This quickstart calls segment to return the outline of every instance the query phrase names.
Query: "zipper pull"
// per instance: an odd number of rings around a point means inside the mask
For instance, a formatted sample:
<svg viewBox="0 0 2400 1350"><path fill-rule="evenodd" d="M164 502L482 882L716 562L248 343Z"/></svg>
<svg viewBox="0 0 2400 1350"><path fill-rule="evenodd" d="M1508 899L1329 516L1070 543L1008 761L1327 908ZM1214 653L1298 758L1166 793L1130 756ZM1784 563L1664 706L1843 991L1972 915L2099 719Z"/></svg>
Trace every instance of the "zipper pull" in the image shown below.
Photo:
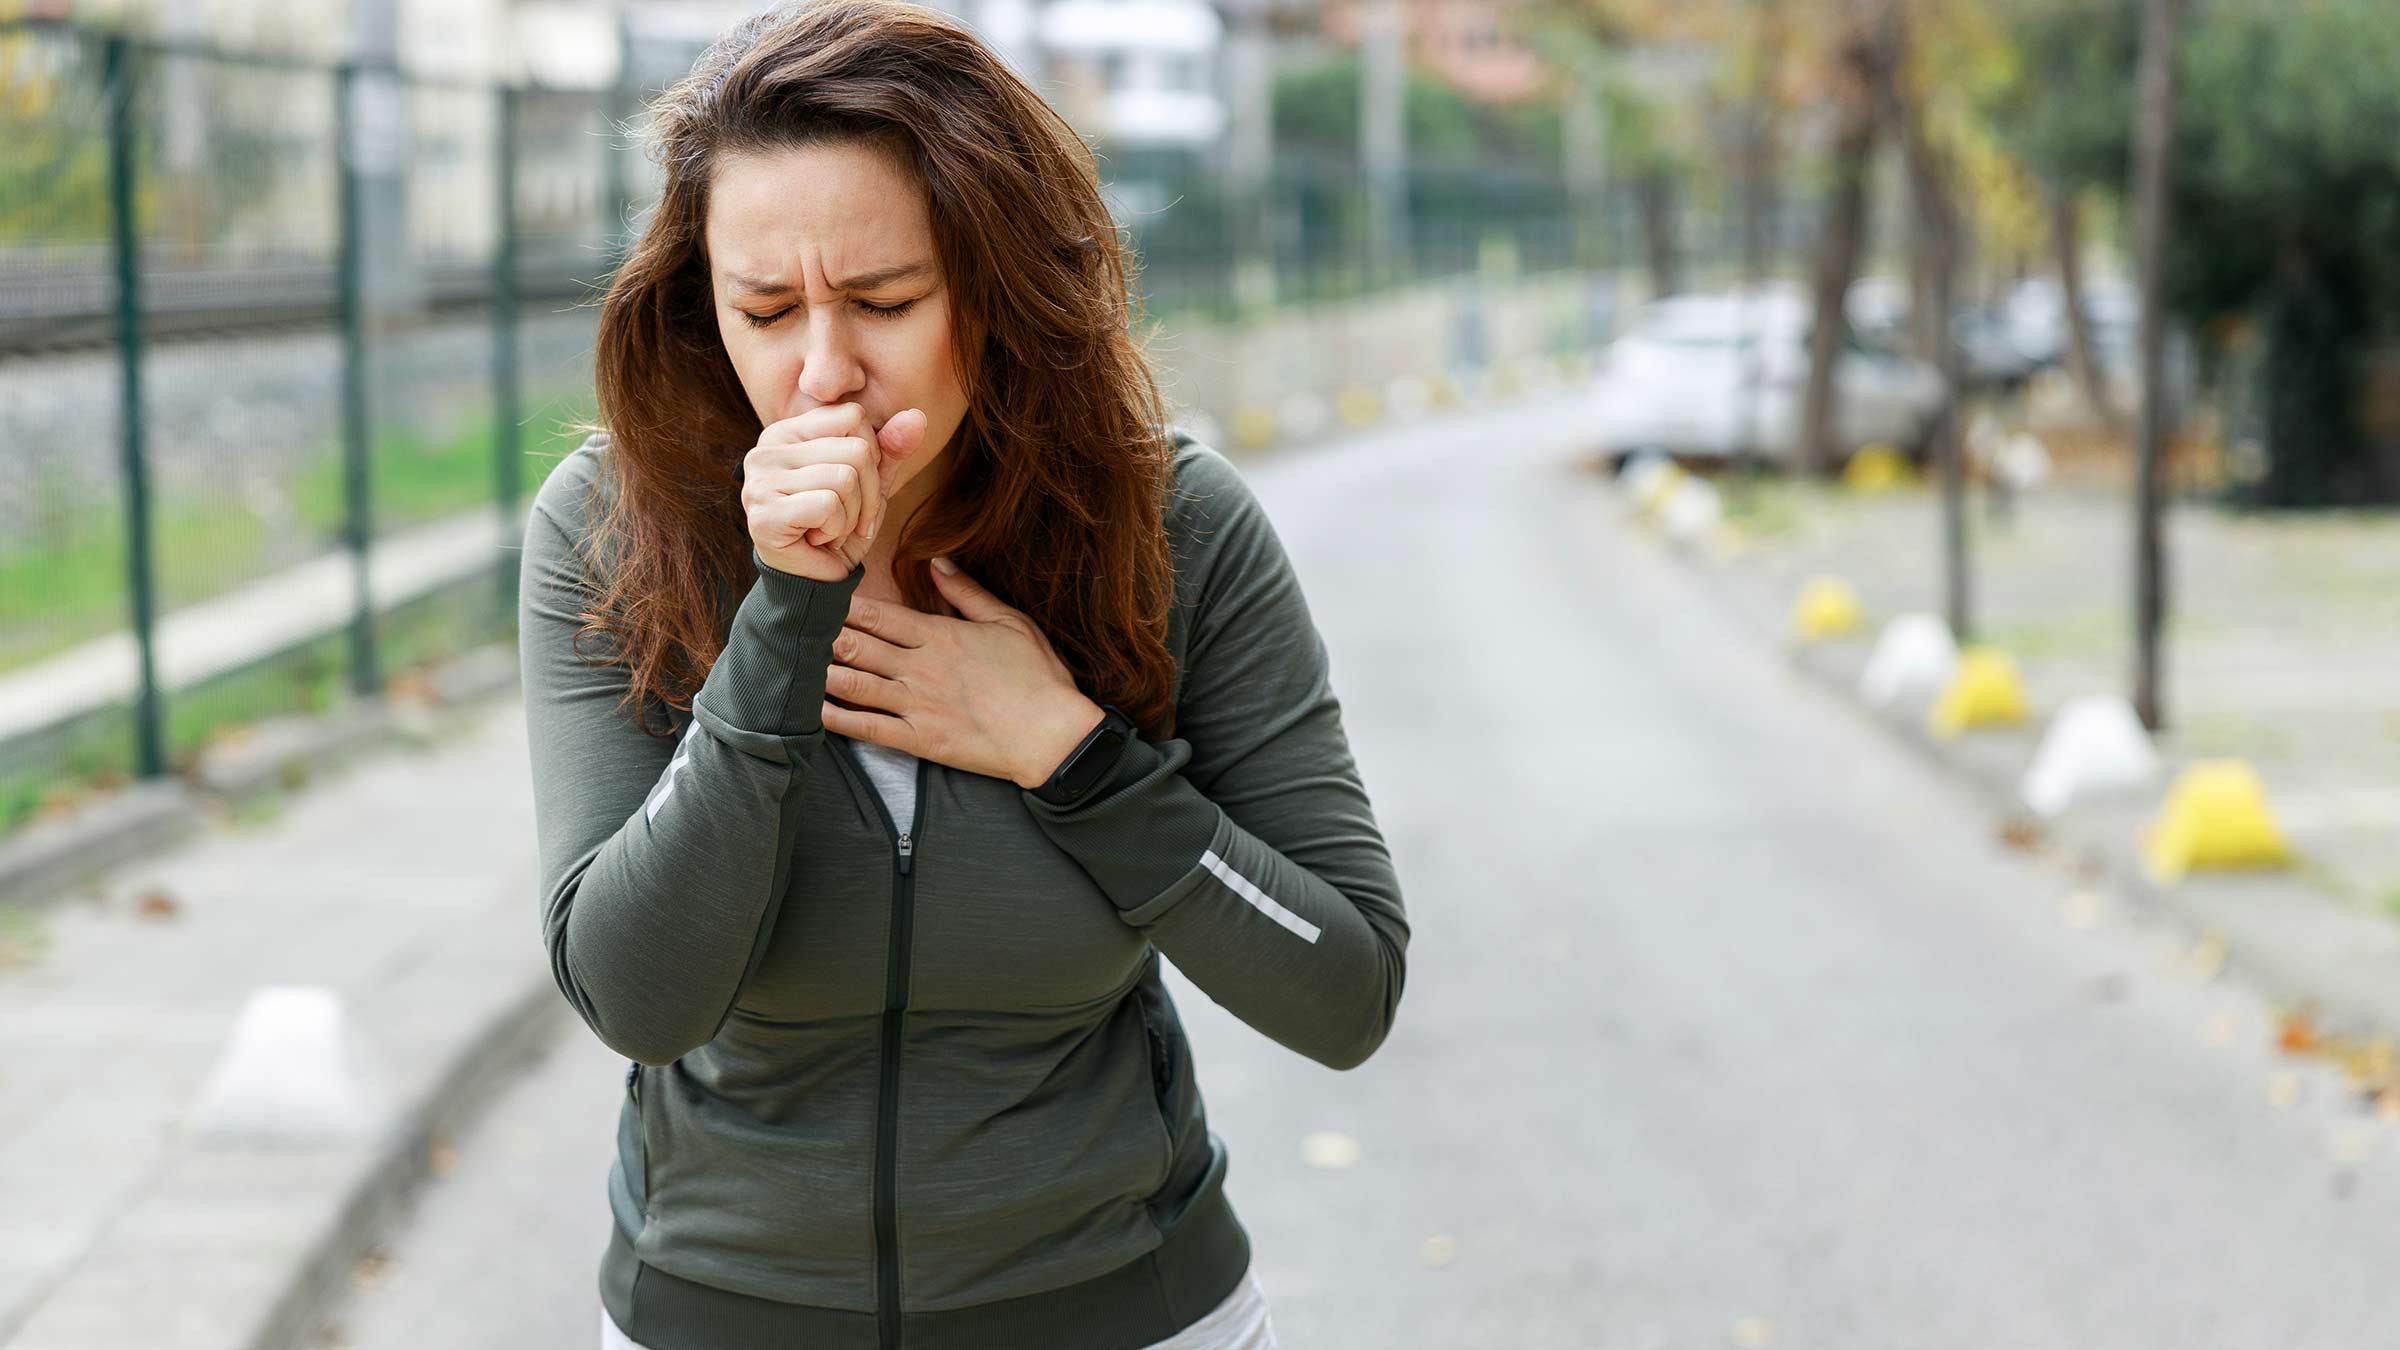
<svg viewBox="0 0 2400 1350"><path fill-rule="evenodd" d="M913 841L910 833L904 832L898 836L898 860L899 869L903 874L912 871Z"/></svg>

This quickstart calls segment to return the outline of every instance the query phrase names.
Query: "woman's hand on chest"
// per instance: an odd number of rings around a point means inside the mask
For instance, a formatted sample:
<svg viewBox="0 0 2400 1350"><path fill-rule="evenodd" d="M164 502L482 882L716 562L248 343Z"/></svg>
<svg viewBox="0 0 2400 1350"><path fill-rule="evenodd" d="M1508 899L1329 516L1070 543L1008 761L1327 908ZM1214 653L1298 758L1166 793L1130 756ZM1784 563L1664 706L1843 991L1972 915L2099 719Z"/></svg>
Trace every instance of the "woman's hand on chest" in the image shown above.
<svg viewBox="0 0 2400 1350"><path fill-rule="evenodd" d="M936 587L963 618L925 614L891 600L854 596L828 668L822 720L827 729L855 740L884 745L966 771L1003 778L1029 789L1042 783L1103 717L1102 708L1076 688L1075 679L1028 616L1004 603L961 571L944 572L939 562L932 571Z"/></svg>

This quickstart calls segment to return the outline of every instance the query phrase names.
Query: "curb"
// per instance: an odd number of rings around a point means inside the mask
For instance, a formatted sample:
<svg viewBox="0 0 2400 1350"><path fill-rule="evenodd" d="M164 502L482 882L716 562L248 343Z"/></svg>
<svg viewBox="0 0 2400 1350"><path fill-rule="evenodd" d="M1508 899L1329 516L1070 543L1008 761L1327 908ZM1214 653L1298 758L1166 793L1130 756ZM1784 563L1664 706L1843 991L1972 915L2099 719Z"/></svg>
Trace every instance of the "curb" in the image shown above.
<svg viewBox="0 0 2400 1350"><path fill-rule="evenodd" d="M1872 724L1988 804L2001 822L2031 819L2042 842L2034 848L2149 915L2175 926L2190 943L2213 937L2225 942L2225 963L2278 1003L2308 1007L2348 1031L2400 1036L2400 923L2324 896L2289 874L2198 876L2161 886L2143 868L2133 833L2155 806L2149 799L2113 798L2079 807L2069 816L2041 822L2017 799L2017 780L2038 731L1972 733L1948 745L1931 739L1906 710L1880 711L1860 701L1855 686L1865 658L1855 644L1791 646L1745 611L1716 569L1733 565L1660 548L1737 629L1751 636L1854 715Z"/></svg>
<svg viewBox="0 0 2400 1350"><path fill-rule="evenodd" d="M464 1133L509 1084L504 1071L537 1057L563 1024L565 1007L546 971L511 994L446 1066L432 1092L415 1102L380 1154L362 1162L342 1190L337 1214L308 1247L299 1252L287 1283L259 1320L257 1333L242 1342L243 1350L294 1350L316 1344L315 1333L326 1315L346 1298L352 1269L408 1218L425 1183L436 1175L435 1148Z"/></svg>
<svg viewBox="0 0 2400 1350"><path fill-rule="evenodd" d="M253 725L244 740L204 752L190 775L138 782L0 841L0 904L37 904L93 889L109 869L163 852L187 839L205 821L305 784L357 755L424 743L437 733L425 716L468 708L517 687L514 646L503 641L470 651L446 663L428 680L429 703L422 709L381 697L359 699L326 713L275 717Z"/></svg>
<svg viewBox="0 0 2400 1350"><path fill-rule="evenodd" d="M443 1146L466 1130L516 1077L519 1066L543 1053L567 1019L545 958L532 942L495 940L500 931L522 934L522 898L533 888L537 865L530 846L498 868L491 907L434 943L392 953L390 975L350 999L391 1104L384 1124L366 1139L328 1143L273 1144L192 1136L171 1149L138 1195L5 1339L11 1350L134 1350L171 1344L181 1350L294 1350L321 1345L324 1321L347 1297L353 1269L408 1217L427 1179L439 1175Z"/></svg>
<svg viewBox="0 0 2400 1350"><path fill-rule="evenodd" d="M105 869L160 852L185 840L201 826L203 815L196 793L178 779L139 783L78 808L60 819L35 825L0 844L0 903L94 889Z"/></svg>

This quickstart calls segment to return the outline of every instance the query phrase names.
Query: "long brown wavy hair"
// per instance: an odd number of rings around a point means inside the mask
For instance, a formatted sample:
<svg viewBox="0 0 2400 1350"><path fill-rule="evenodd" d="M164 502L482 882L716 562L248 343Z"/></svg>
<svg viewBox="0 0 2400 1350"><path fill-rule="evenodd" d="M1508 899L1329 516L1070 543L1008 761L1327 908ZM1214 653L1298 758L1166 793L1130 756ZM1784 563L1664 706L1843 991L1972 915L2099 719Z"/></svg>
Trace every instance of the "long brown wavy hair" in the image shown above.
<svg viewBox="0 0 2400 1350"><path fill-rule="evenodd" d="M757 576L740 500L743 458L762 431L716 329L704 229L712 177L725 156L854 138L892 147L927 194L938 258L952 297L952 350L968 400L941 487L904 523L894 545L893 576L911 608L947 613L927 571L930 558L945 554L1039 626L1089 697L1121 707L1151 734L1172 733L1175 669L1166 639L1174 571L1162 520L1173 457L1155 379L1130 334L1126 249L1102 200L1089 149L1069 125L968 30L945 14L889 0L820 0L750 18L731 30L649 108L648 150L665 172L662 199L603 298L594 370L612 500L594 526L591 548L609 559L602 591L577 636L606 635L633 674L625 702L687 708L724 645L734 608Z"/></svg>

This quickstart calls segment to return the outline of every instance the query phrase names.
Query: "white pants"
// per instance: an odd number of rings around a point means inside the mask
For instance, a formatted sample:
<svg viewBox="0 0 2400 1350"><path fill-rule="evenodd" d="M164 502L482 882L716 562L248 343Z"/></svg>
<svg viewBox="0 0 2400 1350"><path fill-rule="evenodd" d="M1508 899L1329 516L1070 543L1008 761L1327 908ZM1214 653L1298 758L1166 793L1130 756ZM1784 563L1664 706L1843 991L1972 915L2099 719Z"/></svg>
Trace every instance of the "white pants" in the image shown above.
<svg viewBox="0 0 2400 1350"><path fill-rule="evenodd" d="M1279 1350L1263 1294L1247 1271L1242 1280L1230 1294L1206 1316L1167 1339L1152 1344L1147 1350ZM625 1335L603 1308L601 1323L601 1350L647 1350Z"/></svg>

